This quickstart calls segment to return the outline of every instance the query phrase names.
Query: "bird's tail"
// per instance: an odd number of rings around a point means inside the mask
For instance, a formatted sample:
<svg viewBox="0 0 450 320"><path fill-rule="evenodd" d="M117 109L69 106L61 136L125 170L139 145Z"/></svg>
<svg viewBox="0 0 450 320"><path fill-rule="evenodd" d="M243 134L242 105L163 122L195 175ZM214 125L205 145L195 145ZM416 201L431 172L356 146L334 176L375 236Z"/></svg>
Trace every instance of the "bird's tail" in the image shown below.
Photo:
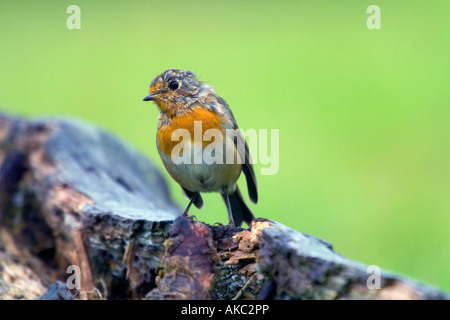
<svg viewBox="0 0 450 320"><path fill-rule="evenodd" d="M229 195L229 197L233 218L236 226L241 226L243 221L249 224L255 217L252 211L248 207L244 201L243 197L238 187L236 187L236 191L233 194ZM226 202L225 196L222 194L225 202Z"/></svg>

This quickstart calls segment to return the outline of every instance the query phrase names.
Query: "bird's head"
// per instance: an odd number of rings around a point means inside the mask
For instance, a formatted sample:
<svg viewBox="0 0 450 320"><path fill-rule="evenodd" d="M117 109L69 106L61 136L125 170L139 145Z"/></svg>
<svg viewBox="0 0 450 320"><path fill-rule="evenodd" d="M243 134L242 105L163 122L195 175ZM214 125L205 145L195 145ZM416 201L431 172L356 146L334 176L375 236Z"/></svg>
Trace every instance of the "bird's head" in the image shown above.
<svg viewBox="0 0 450 320"><path fill-rule="evenodd" d="M194 102L202 84L193 72L186 70L172 69L168 69L153 79L151 83L149 93L142 101L154 101L160 110L160 111L172 116L178 110L189 107Z"/></svg>

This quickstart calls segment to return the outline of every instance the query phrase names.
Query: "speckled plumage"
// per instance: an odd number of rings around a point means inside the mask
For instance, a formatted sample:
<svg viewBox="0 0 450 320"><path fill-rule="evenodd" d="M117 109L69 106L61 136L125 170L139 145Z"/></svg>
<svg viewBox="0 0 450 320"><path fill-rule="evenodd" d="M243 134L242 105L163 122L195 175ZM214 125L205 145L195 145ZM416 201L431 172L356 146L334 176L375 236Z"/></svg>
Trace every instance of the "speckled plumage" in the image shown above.
<svg viewBox="0 0 450 320"><path fill-rule="evenodd" d="M245 174L250 198L253 202L257 203L257 191L256 180L247 144L239 129L232 112L225 100L216 94L213 87L198 80L195 74L190 71L174 69L169 69L153 79L150 86L150 94L143 99L154 101L160 111L156 143L162 161L172 178L180 184L184 192L192 200L184 212L185 216L192 202L200 208L203 203L199 192L220 192L225 201L229 213L230 223L239 225L244 221L248 223L254 218L253 214L244 202L236 183L242 170ZM192 147L195 143L194 138L194 121L202 121L202 134L209 129L216 129L223 133L223 148L224 154L229 152L242 160L231 164L223 163L207 164L203 162L198 164L192 163L175 164L172 160L171 155L172 150L179 141L173 141L172 134L177 129L184 129L190 132ZM225 134L227 129L231 129L236 136L230 138ZM246 148L240 148L235 147L240 143ZM192 158L196 151L192 148ZM202 140L203 146L203 150L206 145Z"/></svg>

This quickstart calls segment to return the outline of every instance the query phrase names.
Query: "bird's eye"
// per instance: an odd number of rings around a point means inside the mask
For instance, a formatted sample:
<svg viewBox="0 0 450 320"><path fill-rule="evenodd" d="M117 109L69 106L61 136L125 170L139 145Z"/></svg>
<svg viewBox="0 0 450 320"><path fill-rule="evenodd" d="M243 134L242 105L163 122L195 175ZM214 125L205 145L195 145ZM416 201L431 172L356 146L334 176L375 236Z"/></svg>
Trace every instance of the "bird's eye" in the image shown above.
<svg viewBox="0 0 450 320"><path fill-rule="evenodd" d="M174 90L178 89L178 87L179 85L177 81L171 81L169 84L169 88L174 91Z"/></svg>

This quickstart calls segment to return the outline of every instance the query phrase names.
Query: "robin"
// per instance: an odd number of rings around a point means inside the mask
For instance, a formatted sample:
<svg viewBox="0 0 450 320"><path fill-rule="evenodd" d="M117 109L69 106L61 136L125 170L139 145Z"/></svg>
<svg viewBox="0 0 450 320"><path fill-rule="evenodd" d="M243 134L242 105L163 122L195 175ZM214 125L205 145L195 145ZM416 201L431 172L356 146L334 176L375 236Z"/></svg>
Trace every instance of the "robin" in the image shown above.
<svg viewBox="0 0 450 320"><path fill-rule="evenodd" d="M213 87L198 80L194 73L186 70L170 69L155 77L151 83L149 93L142 101L153 101L160 110L156 142L158 151L165 168L173 179L180 185L185 196L191 200L181 216L187 217L192 203L199 209L204 205L200 192L220 192L227 208L230 226L240 226L244 220L248 225L255 216L247 206L237 185L237 181L242 170L246 178L249 197L252 202L257 203L258 198L256 178L251 160L248 146L226 101L216 94ZM185 142L190 147L196 144L195 125L201 123L200 127L202 140L199 148L187 148L189 159L195 159L195 152L204 152L210 142L202 136L208 129L214 129L223 134L221 138L215 135L216 142L222 143L224 154L232 154L233 161L216 161L212 163L189 161L180 163L173 161L172 153L179 140L173 137L174 130L183 129L190 134L190 140ZM226 134L231 131L233 135Z"/></svg>

